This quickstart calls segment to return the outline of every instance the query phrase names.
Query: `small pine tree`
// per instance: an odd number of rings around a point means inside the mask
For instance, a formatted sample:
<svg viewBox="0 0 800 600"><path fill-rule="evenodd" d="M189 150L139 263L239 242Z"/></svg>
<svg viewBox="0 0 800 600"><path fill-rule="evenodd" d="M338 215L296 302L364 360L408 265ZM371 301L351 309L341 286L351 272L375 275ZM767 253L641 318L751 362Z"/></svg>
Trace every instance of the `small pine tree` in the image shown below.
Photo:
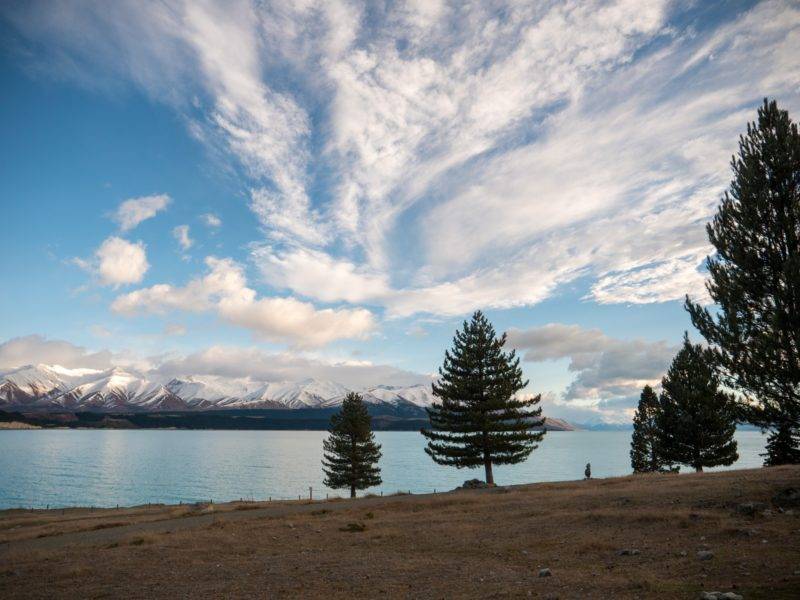
<svg viewBox="0 0 800 600"><path fill-rule="evenodd" d="M691 344L686 334L683 344L662 381L662 392L656 419L659 438L656 451L668 462L689 465L699 472L705 467L733 464L738 458L737 443L733 438L735 431L735 403L730 395L719 389L719 378L713 366L711 351L700 346Z"/></svg>
<svg viewBox="0 0 800 600"><path fill-rule="evenodd" d="M766 453L761 455L765 457L764 466L774 466L786 464L796 464L800 463L800 437L798 434L798 429L792 426L791 422L783 421L772 431L768 437L766 445Z"/></svg>
<svg viewBox="0 0 800 600"><path fill-rule="evenodd" d="M380 447L375 441L371 428L371 418L360 395L350 391L345 398L340 412L332 416L329 437L323 442L324 456L322 463L325 476L324 485L333 489L349 488L351 497L356 497L356 491L382 484L380 470L377 464L381 456Z"/></svg>
<svg viewBox="0 0 800 600"><path fill-rule="evenodd" d="M651 386L645 385L641 393L637 409L633 419L633 429L630 454L632 468L635 473L664 471L668 469L658 451L658 436L657 418L660 408L659 399Z"/></svg>
<svg viewBox="0 0 800 600"><path fill-rule="evenodd" d="M718 308L713 315L705 308L686 299L686 306L694 325L712 347L715 360L726 385L742 393L741 408L746 419L755 425L772 430L768 443L766 464L800 463L800 133L786 111L765 99L756 123L748 124L746 135L740 138L738 155L732 159L733 180L706 232L717 252L707 260L709 274L708 291Z"/></svg>
<svg viewBox="0 0 800 600"><path fill-rule="evenodd" d="M484 466L487 483L494 484L492 464L514 464L525 460L541 441L545 432L535 430L542 428L541 407L534 408L540 401L540 395L525 401L514 396L529 383L522 379L522 372L514 351L504 352L506 335L497 338L493 327L481 312L477 311L454 337L452 350L446 351L438 382L433 384L433 393L440 400L427 409L431 428L420 431L428 440L425 451L438 464L466 468Z"/></svg>

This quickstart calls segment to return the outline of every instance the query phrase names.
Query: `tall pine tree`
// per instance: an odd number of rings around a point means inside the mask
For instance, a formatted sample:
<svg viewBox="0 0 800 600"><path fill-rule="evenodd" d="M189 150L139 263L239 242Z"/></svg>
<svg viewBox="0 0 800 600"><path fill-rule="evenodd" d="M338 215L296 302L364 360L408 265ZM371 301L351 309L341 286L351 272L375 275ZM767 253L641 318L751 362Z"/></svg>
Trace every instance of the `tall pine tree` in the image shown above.
<svg viewBox="0 0 800 600"><path fill-rule="evenodd" d="M325 476L324 485L331 488L349 488L351 497L356 497L356 491L381 484L380 470L377 464L381 456L380 447L375 441L371 428L371 419L360 395L350 391L344 399L340 412L332 416L329 438L323 441L324 452L323 469Z"/></svg>
<svg viewBox="0 0 800 600"><path fill-rule="evenodd" d="M657 420L660 409L659 399L652 387L646 384L641 393L639 403L633 419L633 430L630 454L633 472L653 472L670 470L660 453L658 447L659 437Z"/></svg>
<svg viewBox="0 0 800 600"><path fill-rule="evenodd" d="M735 431L735 403L730 395L719 389L719 378L714 368L711 351L699 345L691 344L685 334L683 344L662 381L662 394L660 400L660 409L657 413L656 422L659 438L657 446L659 454L668 462L688 465L701 472L706 467L731 464L738 459L737 444L733 438Z"/></svg>
<svg viewBox="0 0 800 600"><path fill-rule="evenodd" d="M446 351L438 382L433 384L433 393L440 401L434 402L428 410L431 428L421 430L428 441L425 451L438 464L454 466L458 468L484 466L487 483L494 484L492 464L514 464L525 460L541 441L545 432L534 430L544 425L540 407L534 408L540 401L540 395L526 400L515 398L516 394L527 385L514 352L504 352L506 335L497 338L493 327L481 312L477 310L469 323L464 322L462 330L456 332L451 350Z"/></svg>
<svg viewBox="0 0 800 600"><path fill-rule="evenodd" d="M757 123L749 124L745 135L740 138L738 155L732 158L733 180L706 232L717 253L707 260L710 279L706 287L719 310L715 315L687 298L686 307L695 326L713 348L714 356L726 384L743 394L742 408L746 419L763 428L772 430L768 443L766 464L800 463L800 136L797 126L776 103L765 100L758 112Z"/></svg>

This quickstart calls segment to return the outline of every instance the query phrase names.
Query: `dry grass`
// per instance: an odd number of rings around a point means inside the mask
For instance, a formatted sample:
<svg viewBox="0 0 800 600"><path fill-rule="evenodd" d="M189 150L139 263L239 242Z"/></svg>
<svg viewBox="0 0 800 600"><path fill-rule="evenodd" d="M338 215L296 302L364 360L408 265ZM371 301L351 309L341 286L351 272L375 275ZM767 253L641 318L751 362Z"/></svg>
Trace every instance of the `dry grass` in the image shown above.
<svg viewBox="0 0 800 600"><path fill-rule="evenodd" d="M0 598L188 597L347 598L361 597L418 598L696 598L700 590L734 590L748 599L800 598L800 514L774 512L749 518L736 513L736 504L751 501L767 502L777 490L800 485L800 470L797 466L711 474L661 475L526 486L500 491L475 491L429 496L391 497L329 503L233 504L184 507L141 507L116 511L9 511L0 514L0 535L11 543L0 547ZM705 548L715 552L712 561L698 561L696 553ZM538 570L550 567L553 577L538 578ZM618 556L620 549L639 549L636 555Z"/></svg>

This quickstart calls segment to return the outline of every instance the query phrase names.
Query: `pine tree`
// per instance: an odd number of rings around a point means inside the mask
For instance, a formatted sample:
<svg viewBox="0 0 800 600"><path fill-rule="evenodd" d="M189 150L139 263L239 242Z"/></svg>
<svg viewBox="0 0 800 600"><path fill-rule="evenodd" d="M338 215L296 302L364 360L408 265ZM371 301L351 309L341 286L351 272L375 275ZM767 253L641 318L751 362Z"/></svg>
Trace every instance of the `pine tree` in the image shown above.
<svg viewBox="0 0 800 600"><path fill-rule="evenodd" d="M322 463L325 476L324 485L331 488L349 488L351 497L356 497L356 490L364 489L381 484L380 470L377 464L381 456L380 447L375 441L371 428L371 419L360 395L350 391L345 398L340 412L332 416L329 437L323 442L324 456Z"/></svg>
<svg viewBox="0 0 800 600"><path fill-rule="evenodd" d="M641 393L637 409L634 416L630 455L633 472L653 472L671 470L660 455L658 448L659 435L657 423L657 419L660 409L659 399L651 386L645 385Z"/></svg>
<svg viewBox="0 0 800 600"><path fill-rule="evenodd" d="M735 431L735 403L731 395L719 389L719 378L714 368L711 351L700 346L691 344L685 334L683 346L674 359L666 375L662 380L662 392L656 419L659 438L656 451L668 462L686 464L701 472L706 467L731 464L738 459L737 443L733 438Z"/></svg>
<svg viewBox="0 0 800 600"><path fill-rule="evenodd" d="M793 428L790 424L785 421L778 424L777 428L772 431L767 440L765 457L764 466L775 466L785 464L795 464L800 463L800 439L797 428Z"/></svg>
<svg viewBox="0 0 800 600"><path fill-rule="evenodd" d="M428 441L425 451L436 463L461 468L484 466L487 484L494 484L492 464L514 464L525 460L541 441L545 432L534 430L544 425L540 407L534 408L540 401L541 395L525 400L514 396L529 383L522 379L522 372L514 351L504 352L506 335L497 338L493 327L481 312L477 311L454 337L452 350L446 351L443 366L439 369L440 379L433 386L433 393L440 400L427 409L430 421L430 429L423 429L422 433Z"/></svg>
<svg viewBox="0 0 800 600"><path fill-rule="evenodd" d="M765 100L758 112L758 121L748 125L747 134L740 138L738 155L732 159L733 180L706 232L717 253L707 260L710 279L706 287L719 310L714 317L701 306L686 299L686 307L695 326L710 344L725 384L742 393L741 408L746 419L756 425L773 431L769 439L766 464L800 463L800 133L786 111L779 110L776 103Z"/></svg>

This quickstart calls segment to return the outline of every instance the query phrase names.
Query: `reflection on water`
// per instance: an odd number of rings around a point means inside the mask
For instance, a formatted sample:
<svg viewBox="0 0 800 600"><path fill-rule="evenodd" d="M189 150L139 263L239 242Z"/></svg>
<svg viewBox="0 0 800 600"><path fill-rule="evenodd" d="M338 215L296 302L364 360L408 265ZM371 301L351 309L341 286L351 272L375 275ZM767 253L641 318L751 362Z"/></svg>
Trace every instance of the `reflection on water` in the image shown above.
<svg viewBox="0 0 800 600"><path fill-rule="evenodd" d="M97 506L132 505L150 502L176 503L207 500L222 501L242 498L267 499L307 497L309 485L317 497L340 492L323 488L321 465L323 431L179 431L145 430L0 430L0 508L86 505ZM630 474L629 453L630 432L580 432L549 432L538 450L523 464L495 468L495 480L500 484L581 479L586 462L591 462L594 478ZM370 491L390 493L400 490L420 493L454 488L468 478L482 477L482 470L460 470L438 466L423 453L424 439L416 432L376 432L376 437L383 447L382 486ZM731 469L761 466L765 437L757 431L737 432L740 459Z"/></svg>

